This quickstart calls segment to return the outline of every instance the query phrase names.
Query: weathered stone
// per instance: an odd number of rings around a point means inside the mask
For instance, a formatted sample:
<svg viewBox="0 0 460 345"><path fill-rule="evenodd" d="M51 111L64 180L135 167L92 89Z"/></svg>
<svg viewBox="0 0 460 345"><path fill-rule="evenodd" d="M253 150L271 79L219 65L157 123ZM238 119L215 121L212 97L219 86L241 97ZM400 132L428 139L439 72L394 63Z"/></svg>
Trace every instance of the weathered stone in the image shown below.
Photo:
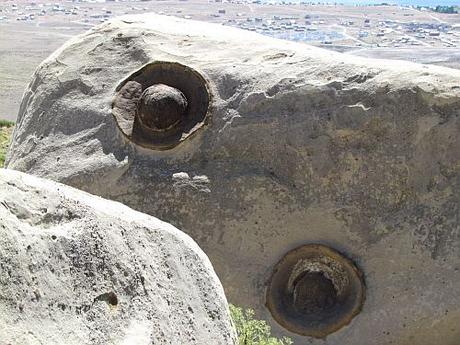
<svg viewBox="0 0 460 345"><path fill-rule="evenodd" d="M48 177L121 202L176 225L192 236L210 257L231 302L255 307L258 317L269 319L276 332L296 338L297 344L410 345L458 345L460 314L457 290L460 283L460 229L460 70L402 62L362 59L227 27L152 15L116 18L69 42L39 67L24 97L8 161L8 167ZM297 336L278 325L266 307L266 288L274 267L290 250L309 243L322 243L337 250L353 261L364 274L367 296L361 312L346 326L327 336L326 340ZM136 139L133 130L134 108L140 89L128 88L119 109L112 106L117 93L131 81L147 86L161 82L182 91L189 102L191 97L184 92L186 81L196 77L197 85L210 94L207 114L200 117L192 136L188 130L163 147L157 133ZM159 77L171 79L177 75L174 86ZM182 72L188 67L200 75ZM147 145L158 138L159 146Z"/></svg>
<svg viewBox="0 0 460 345"><path fill-rule="evenodd" d="M221 344L234 345L235 337L222 287L207 257L190 237L168 224L112 201L105 200L57 183L10 170L0 169L0 338L2 344L79 344L146 344Z"/></svg>

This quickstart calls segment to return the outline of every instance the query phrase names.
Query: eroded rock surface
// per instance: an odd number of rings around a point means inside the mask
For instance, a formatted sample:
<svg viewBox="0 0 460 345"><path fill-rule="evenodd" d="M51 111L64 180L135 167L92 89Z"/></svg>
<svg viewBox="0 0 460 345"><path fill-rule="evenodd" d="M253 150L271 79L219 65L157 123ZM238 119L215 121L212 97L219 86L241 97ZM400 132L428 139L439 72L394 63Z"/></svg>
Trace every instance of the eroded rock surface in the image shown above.
<svg viewBox="0 0 460 345"><path fill-rule="evenodd" d="M2 344L22 345L79 344L137 344L141 345L162 344L218 344L233 345L235 338L223 289L207 257L190 237L168 224L112 201L105 200L57 183L10 170L0 169L0 338Z"/></svg>
<svg viewBox="0 0 460 345"><path fill-rule="evenodd" d="M460 314L457 291L460 283L460 149L460 70L401 62L358 58L221 26L152 15L142 15L112 20L67 43L38 68L24 97L8 161L8 167L57 180L120 202L176 225L192 236L209 256L232 303L255 307L258 317L269 319L276 332L296 338L296 344L411 345L457 345L460 338ZM277 262L292 249L308 243L320 243L332 247L351 259L365 275L366 299L361 312L348 325L322 339L298 336L276 324L266 307L266 285ZM188 66L207 82L200 95L211 95L206 115L201 114L194 132L160 132L140 127L141 135L137 137L134 108L140 95L152 83L168 84L182 92L190 105L195 96L170 71ZM161 141L161 134L173 141L160 150L148 145L148 138ZM171 70L153 78L150 73L164 64Z"/></svg>

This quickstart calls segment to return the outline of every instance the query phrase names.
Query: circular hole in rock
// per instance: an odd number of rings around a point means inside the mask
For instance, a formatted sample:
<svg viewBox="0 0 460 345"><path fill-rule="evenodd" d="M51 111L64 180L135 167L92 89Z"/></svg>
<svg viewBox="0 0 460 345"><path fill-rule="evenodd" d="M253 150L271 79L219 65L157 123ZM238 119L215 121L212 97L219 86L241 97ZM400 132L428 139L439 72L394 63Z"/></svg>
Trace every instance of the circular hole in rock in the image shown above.
<svg viewBox="0 0 460 345"><path fill-rule="evenodd" d="M317 244L309 244L297 248L287 253L275 266L267 289L266 304L275 320L282 326L290 331L301 335L322 338L348 324L360 311L365 299L365 287L362 274L353 262L332 248Z"/></svg>
<svg viewBox="0 0 460 345"><path fill-rule="evenodd" d="M112 292L109 292L107 296L107 303L112 306L117 306L118 304L118 299L116 294Z"/></svg>
<svg viewBox="0 0 460 345"><path fill-rule="evenodd" d="M188 138L206 123L209 116L210 95L206 81L198 72L187 66L173 62L159 62L151 63L134 72L117 87L115 96L112 105L112 112L122 133L136 144L152 149L161 150L171 149Z"/></svg>
<svg viewBox="0 0 460 345"><path fill-rule="evenodd" d="M114 307L118 305L118 299L117 295L113 292L108 292L100 295L95 298L94 301L101 301L106 302L109 306L113 306Z"/></svg>

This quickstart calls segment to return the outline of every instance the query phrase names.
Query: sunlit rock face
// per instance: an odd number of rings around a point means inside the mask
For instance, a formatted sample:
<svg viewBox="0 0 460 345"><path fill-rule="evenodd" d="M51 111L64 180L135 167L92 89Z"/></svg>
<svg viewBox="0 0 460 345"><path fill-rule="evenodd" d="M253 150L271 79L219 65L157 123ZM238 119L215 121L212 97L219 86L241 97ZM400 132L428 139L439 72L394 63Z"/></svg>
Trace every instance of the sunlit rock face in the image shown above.
<svg viewBox="0 0 460 345"><path fill-rule="evenodd" d="M208 258L191 238L171 225L115 202L102 199L64 185L11 170L0 169L0 335L4 344L41 344L45 345L84 344L148 345L153 344L201 344L235 345L235 337L224 292Z"/></svg>
<svg viewBox="0 0 460 345"><path fill-rule="evenodd" d="M71 40L38 68L24 96L7 167L47 177L117 201L171 223L186 231L208 254L231 302L255 308L259 317L268 319L276 333L291 336L298 344L409 345L456 345L460 336L460 314L457 290L460 283L460 241L459 237L460 189L460 70L393 61L369 60L340 54L227 27L153 15L117 18ZM362 276L364 298L358 314L331 332L293 333L276 321L266 306L266 292L275 267L286 254L301 246L315 243L330 247L351 261ZM296 273L300 286L286 279L288 297L314 325L315 311L303 310L312 304L334 316L335 300L341 295L327 273L329 263L301 266L302 258L288 267L308 267ZM168 85L167 95L149 99L147 112L138 110L153 85ZM317 300L307 304L308 296L308 291L316 291ZM172 116L157 116L159 109L171 109ZM173 100L165 105L158 99ZM326 295L320 286L329 286Z"/></svg>

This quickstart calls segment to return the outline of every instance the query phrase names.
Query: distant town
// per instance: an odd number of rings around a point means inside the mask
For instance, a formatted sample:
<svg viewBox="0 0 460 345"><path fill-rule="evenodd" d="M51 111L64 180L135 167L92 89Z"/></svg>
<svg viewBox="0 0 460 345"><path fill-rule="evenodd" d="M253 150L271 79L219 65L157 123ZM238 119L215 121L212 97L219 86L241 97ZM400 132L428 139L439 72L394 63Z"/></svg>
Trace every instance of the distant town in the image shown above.
<svg viewBox="0 0 460 345"><path fill-rule="evenodd" d="M47 24L72 22L84 26L90 26L106 21L114 16L145 12L156 12L160 14L179 16L184 18L210 21L228 25L282 39L307 42L314 45L325 46L335 46L335 50L346 49L352 47L395 47L413 46L436 47L457 47L460 43L460 17L455 7L439 6L434 8L402 6L359 6L319 5L303 2L297 3L286 1L272 2L233 0L225 1L217 0L202 2L184 0L174 1L95 1L76 0L56 2L24 1L17 2L7 1L0 4L0 23L7 23L13 21Z"/></svg>

